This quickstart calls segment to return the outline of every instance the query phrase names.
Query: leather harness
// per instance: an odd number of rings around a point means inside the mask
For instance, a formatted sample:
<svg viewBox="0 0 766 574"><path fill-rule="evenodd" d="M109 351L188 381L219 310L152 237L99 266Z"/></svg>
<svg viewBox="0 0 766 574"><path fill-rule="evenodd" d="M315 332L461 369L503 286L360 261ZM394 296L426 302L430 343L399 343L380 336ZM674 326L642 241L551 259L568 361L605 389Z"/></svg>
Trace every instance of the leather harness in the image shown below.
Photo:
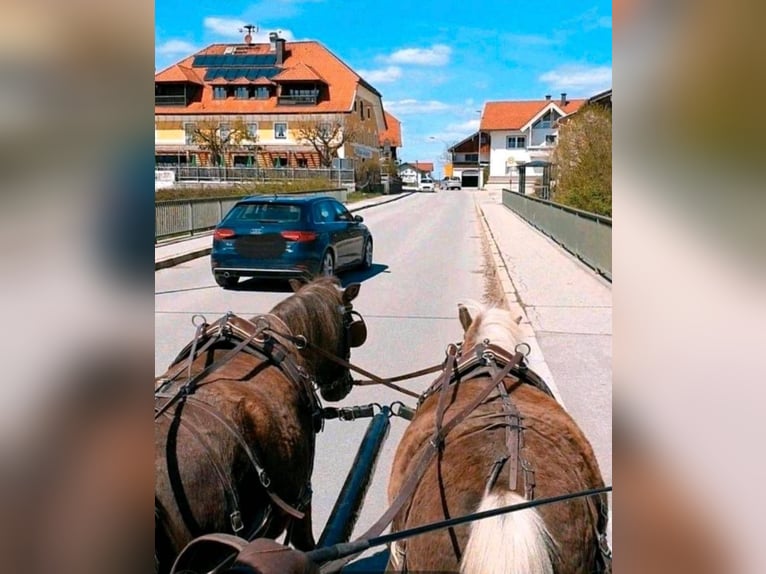
<svg viewBox="0 0 766 574"><path fill-rule="evenodd" d="M233 424L215 408L193 395L199 384L204 378L228 362L241 352L249 354L262 361L265 366L275 365L300 389L302 398L311 413L314 433L322 429L322 407L314 388L314 383L302 366L297 363L290 349L271 333L277 333L271 326L267 316L259 317L257 324L229 313L209 326L205 321L197 325L195 337L179 354L173 362L166 376L158 380L155 389L155 402L165 399L163 403L155 406L155 420L162 415L175 419L178 415L180 424L204 447L204 442L198 432L180 416L181 404L188 404L214 418L236 441L243 450L256 473L260 483L273 503L293 519L302 519L311 497L311 483L304 486L299 500L292 504L287 503L273 489L270 478L255 447L249 444ZM237 534L244 529L240 513L238 497L228 474L207 450L203 449L224 490L228 503L232 531ZM230 347L229 351L221 358L196 373L192 373L192 363L204 352L222 347ZM256 537L267 527L271 513L266 509L256 525L251 527L248 538ZM187 371L187 380L181 384L181 373ZM170 407L177 402L179 407L169 413Z"/></svg>

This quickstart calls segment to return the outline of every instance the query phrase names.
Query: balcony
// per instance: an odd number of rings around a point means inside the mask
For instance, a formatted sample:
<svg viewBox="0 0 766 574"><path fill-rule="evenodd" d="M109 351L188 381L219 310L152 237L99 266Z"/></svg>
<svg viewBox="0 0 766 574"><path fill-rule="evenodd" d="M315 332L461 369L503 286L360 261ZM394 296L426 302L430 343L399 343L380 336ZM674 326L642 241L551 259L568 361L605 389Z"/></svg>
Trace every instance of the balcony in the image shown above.
<svg viewBox="0 0 766 574"><path fill-rule="evenodd" d="M318 92L311 94L290 94L280 95L278 98L278 105L315 105L318 103L319 93Z"/></svg>
<svg viewBox="0 0 766 574"><path fill-rule="evenodd" d="M163 95L155 94L155 106L187 106L187 100L186 95Z"/></svg>

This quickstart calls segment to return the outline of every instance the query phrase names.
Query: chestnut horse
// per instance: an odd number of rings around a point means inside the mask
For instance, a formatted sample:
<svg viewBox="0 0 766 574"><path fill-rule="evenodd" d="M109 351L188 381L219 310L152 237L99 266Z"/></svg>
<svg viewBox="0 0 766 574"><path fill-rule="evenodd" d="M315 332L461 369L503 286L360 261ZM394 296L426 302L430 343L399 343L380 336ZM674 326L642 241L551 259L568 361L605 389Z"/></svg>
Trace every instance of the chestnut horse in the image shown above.
<svg viewBox="0 0 766 574"><path fill-rule="evenodd" d="M350 303L359 293L359 283L342 289L336 278L322 277L304 285L291 280L295 293L275 306L268 314L246 320L229 315L210 326L198 326L198 334L155 385L155 572L168 573L177 554L194 538L206 533L229 532L244 538L277 537L287 529L288 541L300 549L314 548L311 520L311 479L315 449L315 435L322 427L322 410L315 389L328 401L341 400L352 388L351 372L332 358L349 359L350 347L362 344L366 336L365 325Z"/></svg>
<svg viewBox="0 0 766 574"><path fill-rule="evenodd" d="M579 427L548 391L544 383L536 385L523 382L530 370L523 364L521 370L515 369L495 388L479 405L447 433L443 443L418 482L411 497L394 518L393 532L424 524L541 498L603 487L603 480L591 446ZM603 495L539 506L416 537L392 545L389 570L400 572L457 572L474 574L578 574L609 571L611 562L606 543L607 498ZM508 311L474 303L459 306L459 316L465 331L458 366L471 364L465 359L484 354L488 344L508 351L509 358L522 340L519 326ZM389 501L394 501L426 449L436 424L439 392L426 392L397 449L389 482ZM445 396L444 425L488 390L493 372L499 381L503 376L485 366L452 378ZM473 363L486 366L486 358Z"/></svg>

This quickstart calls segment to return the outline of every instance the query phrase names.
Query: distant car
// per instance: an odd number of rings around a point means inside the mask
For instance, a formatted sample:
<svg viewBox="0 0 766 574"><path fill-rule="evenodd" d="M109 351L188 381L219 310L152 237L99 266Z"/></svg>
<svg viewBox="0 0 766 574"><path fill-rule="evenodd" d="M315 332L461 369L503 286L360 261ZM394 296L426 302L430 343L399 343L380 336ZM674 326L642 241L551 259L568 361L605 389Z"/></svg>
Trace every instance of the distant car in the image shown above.
<svg viewBox="0 0 766 574"><path fill-rule="evenodd" d="M223 288L233 288L241 277L272 278L287 278L299 276L332 275L341 270L353 267L371 268L373 259L373 237L360 215L352 215L342 203L330 197L254 196L238 201L214 229L211 257L211 269L216 283Z"/></svg>
<svg viewBox="0 0 766 574"><path fill-rule="evenodd" d="M435 191L434 181L429 177L425 177L420 180L419 189L421 191Z"/></svg>
<svg viewBox="0 0 766 574"><path fill-rule="evenodd" d="M450 177L445 179L445 188L449 190L452 189L458 189L458 190L462 189L462 183L460 177Z"/></svg>

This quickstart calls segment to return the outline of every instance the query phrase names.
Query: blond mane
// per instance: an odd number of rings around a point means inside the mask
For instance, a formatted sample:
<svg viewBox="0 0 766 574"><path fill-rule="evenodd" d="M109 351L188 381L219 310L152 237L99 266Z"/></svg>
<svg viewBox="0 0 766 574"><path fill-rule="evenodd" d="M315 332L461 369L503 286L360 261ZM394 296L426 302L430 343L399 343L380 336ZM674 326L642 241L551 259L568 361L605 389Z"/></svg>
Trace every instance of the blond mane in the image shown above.
<svg viewBox="0 0 766 574"><path fill-rule="evenodd" d="M511 312L503 308L486 305L474 300L467 300L459 305L460 319L465 332L463 344L465 348L470 348L485 340L508 351L513 352L517 345L524 341L524 335L518 323L522 317L515 318Z"/></svg>

